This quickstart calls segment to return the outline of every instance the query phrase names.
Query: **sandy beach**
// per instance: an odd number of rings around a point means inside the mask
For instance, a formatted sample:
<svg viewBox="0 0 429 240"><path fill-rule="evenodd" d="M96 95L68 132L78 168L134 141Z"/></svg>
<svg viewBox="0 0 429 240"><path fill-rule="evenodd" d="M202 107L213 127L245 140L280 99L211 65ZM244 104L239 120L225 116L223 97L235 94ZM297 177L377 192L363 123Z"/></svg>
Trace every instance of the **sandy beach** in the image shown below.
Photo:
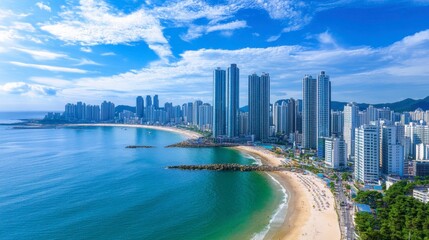
<svg viewBox="0 0 429 240"><path fill-rule="evenodd" d="M338 219L334 206L334 199L333 195L330 191L325 182L321 179L312 175L307 175L284 171L286 172L269 173L275 178L287 189L288 197L288 205L285 218L282 225L278 228L268 232L265 239L333 239L340 239L341 236ZM259 147L244 146L234 147L239 151L259 157L263 163L276 166L281 164L282 158L277 157L274 153Z"/></svg>
<svg viewBox="0 0 429 240"><path fill-rule="evenodd" d="M275 227L266 234L265 239L327 239L332 240L341 238L338 220L334 207L334 198L326 184L323 180L312 175L307 175L285 171L270 173L287 191L288 197L287 210L283 220L279 227ZM98 126L142 128L174 132L185 136L188 138L196 138L201 137L201 134L188 130L172 127L131 124L73 124L72 126ZM281 165L283 158L278 157L272 152L266 149L260 147L246 146L241 146L232 148L245 153L258 157L264 164L275 166Z"/></svg>
<svg viewBox="0 0 429 240"><path fill-rule="evenodd" d="M174 127L160 126L147 125L133 124L117 124L111 123L113 124L107 123L101 123L99 124L76 124L64 125L67 126L92 126L113 127L122 127L137 128L141 128L159 130L173 132L183 135L190 139L193 138L198 138L202 136L202 135L196 132L184 129Z"/></svg>

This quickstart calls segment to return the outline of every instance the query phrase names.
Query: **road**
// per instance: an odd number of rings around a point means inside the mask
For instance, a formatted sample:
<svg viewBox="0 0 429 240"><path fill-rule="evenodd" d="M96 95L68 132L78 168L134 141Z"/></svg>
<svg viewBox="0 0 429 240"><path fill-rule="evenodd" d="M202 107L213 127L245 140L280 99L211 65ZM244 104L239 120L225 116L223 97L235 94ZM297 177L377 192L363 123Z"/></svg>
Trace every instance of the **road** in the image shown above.
<svg viewBox="0 0 429 240"><path fill-rule="evenodd" d="M339 214L340 222L341 232L343 232L343 236L348 240L353 240L354 238L353 214L353 204L352 203L345 194L345 188L343 185L342 179L341 178L341 174L337 173L338 178L339 180L335 187L336 187L337 197L336 195L337 205L337 209ZM349 206L352 206L352 207L349 208Z"/></svg>

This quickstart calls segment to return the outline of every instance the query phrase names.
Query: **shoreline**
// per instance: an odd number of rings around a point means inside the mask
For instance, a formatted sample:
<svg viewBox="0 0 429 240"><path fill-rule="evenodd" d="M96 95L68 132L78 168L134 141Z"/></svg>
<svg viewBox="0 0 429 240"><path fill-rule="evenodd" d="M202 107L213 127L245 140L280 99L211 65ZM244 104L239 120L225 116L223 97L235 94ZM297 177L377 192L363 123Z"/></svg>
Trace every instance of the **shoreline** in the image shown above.
<svg viewBox="0 0 429 240"><path fill-rule="evenodd" d="M281 187L285 188L287 193L286 210L282 215L283 219L281 223L277 222L272 226L270 220L269 228L263 239L340 239L341 235L338 221L337 214L334 208L334 198L326 184L323 180L312 175L305 175L297 173L283 171L281 172L266 173L271 177L278 181ZM240 146L232 148L243 153L258 157L264 164L275 166L281 165L282 158L277 157L274 153L260 147L248 146ZM282 213L282 209L278 209L274 214L272 218L276 217L277 212ZM329 202L329 207L325 204Z"/></svg>
<svg viewBox="0 0 429 240"><path fill-rule="evenodd" d="M313 176L283 171L266 173L274 184L279 184L282 189L286 194L276 211L272 216L267 229L255 234L254 239L340 239L341 235L336 212L334 208L334 200L333 195L322 180ZM66 124L64 127L79 126L123 127L153 129L156 130L173 132L184 136L189 139L203 137L199 133L188 130L173 127L132 124ZM259 147L249 146L239 146L230 148L245 154L255 156L264 164L275 166L282 164L281 159L270 151ZM328 198L323 200L329 201L330 207L323 210L319 210L315 208L315 193L310 192L311 187L305 185L306 182L310 182L314 187L313 191L321 193L322 189ZM257 235L264 233L261 237Z"/></svg>
<svg viewBox="0 0 429 240"><path fill-rule="evenodd" d="M198 138L203 136L199 133L189 130L179 128L164 126L143 125L139 124L131 124L109 123L95 123L93 124L66 124L62 126L69 127L77 126L100 127L117 127L140 128L157 130L164 131L172 132L183 135L189 139Z"/></svg>

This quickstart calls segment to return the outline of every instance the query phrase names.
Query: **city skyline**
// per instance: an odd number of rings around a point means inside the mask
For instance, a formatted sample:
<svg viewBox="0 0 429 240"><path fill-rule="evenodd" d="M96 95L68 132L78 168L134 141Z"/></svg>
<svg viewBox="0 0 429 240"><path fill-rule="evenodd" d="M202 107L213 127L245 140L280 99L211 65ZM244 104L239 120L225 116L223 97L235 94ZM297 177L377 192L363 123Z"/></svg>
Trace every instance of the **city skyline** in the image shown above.
<svg viewBox="0 0 429 240"><path fill-rule="evenodd" d="M212 70L218 66L225 67L234 62L240 66L240 107L247 102L247 76L253 73L269 72L271 83L271 103L281 99L300 98L301 78L307 74L315 76L320 71L326 71L332 79L332 100L348 102L352 101L374 103L399 101L408 97L423 99L426 95L428 70L426 66L429 54L429 23L426 17L429 7L428 1L358 1L319 3L310 4L292 1L279 2L268 1L264 4L249 1L212 3L200 1L185 1L160 3L89 1L76 2L48 1L18 3L6 0L0 3L0 68L0 84L1 110L61 110L64 104L76 98L91 104L97 103L97 99L106 99L121 105L133 105L135 96L157 94L164 96L165 101L193 102L198 99L211 103Z"/></svg>

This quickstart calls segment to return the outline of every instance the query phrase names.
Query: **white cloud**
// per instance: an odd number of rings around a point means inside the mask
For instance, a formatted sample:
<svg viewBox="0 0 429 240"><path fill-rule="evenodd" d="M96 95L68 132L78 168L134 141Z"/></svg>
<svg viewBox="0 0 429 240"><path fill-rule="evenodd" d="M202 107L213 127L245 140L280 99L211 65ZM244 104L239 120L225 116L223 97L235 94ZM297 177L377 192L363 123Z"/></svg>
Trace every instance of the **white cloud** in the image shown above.
<svg viewBox="0 0 429 240"><path fill-rule="evenodd" d="M81 46L80 51L88 53L91 53L92 51L93 50L89 47L82 47Z"/></svg>
<svg viewBox="0 0 429 240"><path fill-rule="evenodd" d="M32 56L33 59L38 60L55 60L59 58L67 58L67 55L63 54L46 51L38 50L33 50L29 49L19 48L14 47L13 49L18 51L26 53Z"/></svg>
<svg viewBox="0 0 429 240"><path fill-rule="evenodd" d="M80 59L79 63L75 64L75 66L91 65L100 66L103 64L98 63L88 59L83 58L81 59Z"/></svg>
<svg viewBox="0 0 429 240"><path fill-rule="evenodd" d="M248 27L246 21L242 21L236 20L238 21L234 21L226 23L221 23L211 24L204 26L191 25L188 30L188 31L185 36L184 34L182 37L183 40L188 41L200 37L204 34L211 33L211 32L220 31L228 36L231 36L233 30L244 28Z"/></svg>
<svg viewBox="0 0 429 240"><path fill-rule="evenodd" d="M88 71L76 68L61 67L55 66L46 65L34 64L24 63L20 62L10 61L9 63L17 66L31 68L49 71L56 72L76 73L83 74L88 72Z"/></svg>
<svg viewBox="0 0 429 240"><path fill-rule="evenodd" d="M78 6L61 13L62 20L58 22L42 24L41 29L50 33L61 40L69 43L90 46L102 44L122 44L136 42L143 40L147 43L149 47L157 53L161 59L169 58L172 54L167 39L164 37L159 20L152 16L143 8L129 14L122 13L102 1L96 0L82 0Z"/></svg>
<svg viewBox="0 0 429 240"><path fill-rule="evenodd" d="M44 10L50 12L51 12L51 8L47 5L41 2L37 2L36 5L38 7L42 10Z"/></svg>
<svg viewBox="0 0 429 240"><path fill-rule="evenodd" d="M320 43L326 45L330 45L337 46L337 44L332 35L327 31L325 32L324 32L320 34L319 33L317 37Z"/></svg>
<svg viewBox="0 0 429 240"><path fill-rule="evenodd" d="M56 95L57 91L55 88L50 87L41 85L33 84L29 84L22 82L9 82L3 85L0 85L0 90L9 94L28 95L37 95L48 96L52 96Z"/></svg>
<svg viewBox="0 0 429 240"><path fill-rule="evenodd" d="M66 80L59 78L41 77L30 77L31 82L33 82L40 85L40 84L43 85L51 86L55 88L60 88L71 87L73 83L74 82Z"/></svg>
<svg viewBox="0 0 429 240"><path fill-rule="evenodd" d="M283 46L263 48L246 48L234 50L210 49L203 49L192 51L186 51L180 55L180 60L170 63L161 62L153 63L144 68L112 76L76 79L74 86L64 90L64 94L76 94L82 89L87 95L94 91L105 92L118 96L131 96L147 92L155 92L161 95L164 100L176 103L199 98L205 101L211 102L212 70L219 66L225 68L231 63L237 63L241 73L241 101L244 106L246 98L247 76L254 72L258 73L265 72L270 73L272 80L273 101L284 96L300 98L301 79L306 74L317 75L321 70L325 70L332 77L334 100L351 100L352 96L346 92L351 87L357 92L365 91L367 99L380 96L379 88L383 86L383 93L388 94L390 90L386 86L391 83L400 84L405 89L421 84L427 83L429 55L429 41L422 32L414 35L416 39L405 38L401 41L385 48L362 47L345 49L337 47L318 50L313 50L300 46ZM414 44L406 44L406 48L413 50L404 49L400 55L391 55L390 49L394 46L399 44L403 41ZM372 92L367 86L376 86ZM413 56L415 51L419 52L419 56ZM386 56L392 56L392 58L386 60ZM176 86L186 86L186 88L180 88Z"/></svg>
<svg viewBox="0 0 429 240"><path fill-rule="evenodd" d="M101 56L113 56L117 55L113 52L104 52L106 53L102 53Z"/></svg>

